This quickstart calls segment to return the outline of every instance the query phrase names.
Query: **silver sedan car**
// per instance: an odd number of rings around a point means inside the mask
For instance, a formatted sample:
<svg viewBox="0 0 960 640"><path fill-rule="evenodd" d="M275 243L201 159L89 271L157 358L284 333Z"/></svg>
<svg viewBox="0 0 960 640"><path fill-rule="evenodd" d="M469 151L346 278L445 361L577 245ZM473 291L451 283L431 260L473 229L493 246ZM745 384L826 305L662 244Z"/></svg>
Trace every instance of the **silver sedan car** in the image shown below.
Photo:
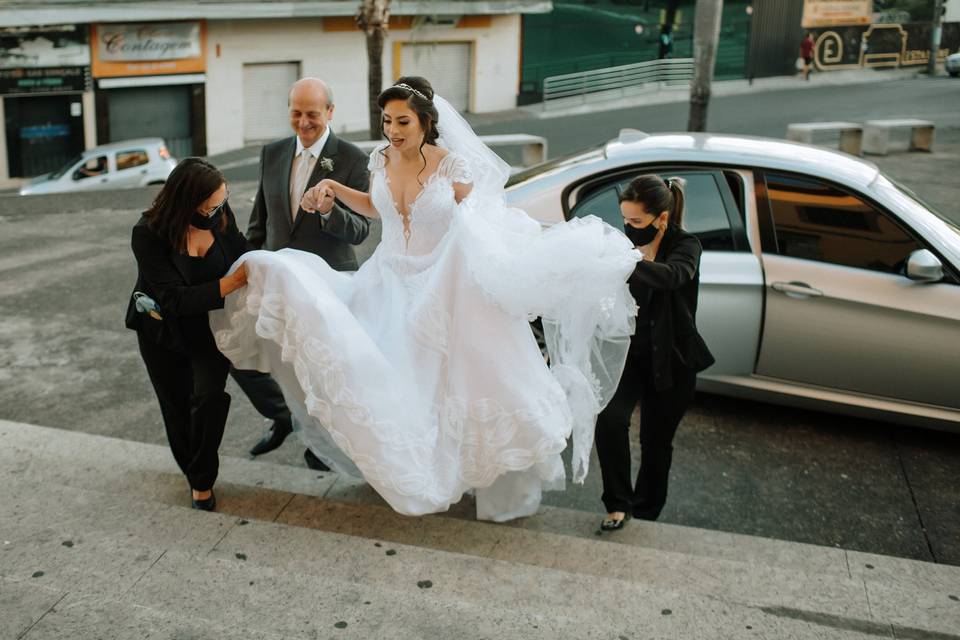
<svg viewBox="0 0 960 640"><path fill-rule="evenodd" d="M73 158L57 171L36 177L22 186L19 191L20 195L30 195L110 189L120 189L141 187L152 184L163 184L178 162L170 155L163 138L144 138L116 142L91 148Z"/></svg>
<svg viewBox="0 0 960 640"><path fill-rule="evenodd" d="M545 224L572 217L594 215L622 228L617 192L639 173L654 173L687 179L685 228L698 236L703 246L698 324L718 362L700 375L698 388L720 394L950 430L960 430L960 230L904 188L882 175L875 165L835 151L783 141L739 136L683 133L650 135L625 130L618 139L596 150L533 167L510 178L508 200Z"/></svg>

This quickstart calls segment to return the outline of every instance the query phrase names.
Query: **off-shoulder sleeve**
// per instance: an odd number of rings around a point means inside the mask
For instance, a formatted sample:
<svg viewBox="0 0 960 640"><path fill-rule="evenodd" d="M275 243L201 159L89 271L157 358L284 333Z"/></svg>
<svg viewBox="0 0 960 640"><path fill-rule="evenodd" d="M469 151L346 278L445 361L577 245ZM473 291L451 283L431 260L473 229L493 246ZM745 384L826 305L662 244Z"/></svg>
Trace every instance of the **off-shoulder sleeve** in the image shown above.
<svg viewBox="0 0 960 640"><path fill-rule="evenodd" d="M441 160L437 170L439 174L447 178L452 182L465 184L469 184L473 182L473 178L466 161L463 157L455 153L450 152Z"/></svg>

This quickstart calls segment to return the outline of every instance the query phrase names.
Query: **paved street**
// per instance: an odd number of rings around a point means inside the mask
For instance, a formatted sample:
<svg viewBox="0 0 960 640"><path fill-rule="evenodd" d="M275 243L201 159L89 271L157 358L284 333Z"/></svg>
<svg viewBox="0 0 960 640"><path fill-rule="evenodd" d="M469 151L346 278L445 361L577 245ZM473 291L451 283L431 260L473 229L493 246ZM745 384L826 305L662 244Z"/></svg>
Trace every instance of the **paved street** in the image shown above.
<svg viewBox="0 0 960 640"><path fill-rule="evenodd" d="M677 436L671 497L663 521L960 565L960 435L930 432L701 394ZM123 313L136 272L129 246L129 230L155 190L24 198L0 195L0 418L155 443L165 442L157 404L136 349L135 335L123 328ZM960 151L960 82L939 79L889 82L821 92L807 89L717 98L711 108L711 130L782 136L788 122L815 118L822 112L839 119L913 115L937 122L937 146L934 154L895 154L877 162L960 222L956 173ZM628 125L654 131L684 128L686 105L657 105L578 117L537 120L519 111L501 115L498 122L481 125L484 132L524 131L548 136L553 156L599 142ZM261 436L262 420L231 380L228 390L234 398L222 452L240 456ZM549 496L546 502L600 513L598 472L595 466L585 486ZM245 164L230 170L232 200L243 226L255 188L256 165ZM291 441L266 460L301 465L303 448ZM256 152L249 150L217 159L220 163L241 160Z"/></svg>

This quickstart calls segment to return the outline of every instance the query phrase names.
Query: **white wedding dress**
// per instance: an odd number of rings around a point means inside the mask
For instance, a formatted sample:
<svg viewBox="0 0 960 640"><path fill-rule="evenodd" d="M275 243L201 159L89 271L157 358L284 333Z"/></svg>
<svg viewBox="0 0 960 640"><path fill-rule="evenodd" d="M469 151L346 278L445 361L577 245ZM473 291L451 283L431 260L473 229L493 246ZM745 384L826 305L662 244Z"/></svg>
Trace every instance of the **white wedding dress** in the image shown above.
<svg viewBox="0 0 960 640"><path fill-rule="evenodd" d="M623 234L595 218L576 220L544 230L524 213L503 205L503 167L454 150L445 156L410 209L408 235L390 191L382 146L370 155L371 198L382 220L382 242L356 274L336 272L314 254L293 250L250 252L241 258L248 270L248 286L227 297L224 309L210 314L218 346L237 368L269 371L280 385L296 419L298 435L314 453L337 471L362 476L397 512L414 515L443 511L473 489L479 518L500 521L535 513L543 489L563 489L566 476L560 454L573 434L575 481L586 476L596 414L612 394L622 369L636 308L625 282L639 256ZM551 364L547 366L527 321L543 316ZM457 204L452 183L474 183L472 194Z"/></svg>

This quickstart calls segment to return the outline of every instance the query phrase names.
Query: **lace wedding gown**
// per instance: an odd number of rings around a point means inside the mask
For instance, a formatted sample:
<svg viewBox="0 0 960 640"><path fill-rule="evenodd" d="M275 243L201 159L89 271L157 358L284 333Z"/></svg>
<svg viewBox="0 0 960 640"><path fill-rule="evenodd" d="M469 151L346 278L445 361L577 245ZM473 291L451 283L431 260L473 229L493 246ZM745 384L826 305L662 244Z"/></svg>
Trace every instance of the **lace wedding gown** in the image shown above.
<svg viewBox="0 0 960 640"><path fill-rule="evenodd" d="M224 309L210 314L218 346L237 368L270 371L284 391L304 443L335 470L361 476L398 512L415 515L445 510L472 489L476 493L478 518L499 521L535 513L543 489L563 489L565 474L561 453L574 433L574 478L582 481L590 451L595 415L612 393L621 372L636 308L624 281L638 258L627 238L594 217L543 229L522 212L503 205L502 192L490 198L479 188L458 205L452 185L474 180L465 158L452 152L445 156L410 208L407 226L391 196L382 146L371 154L371 198L382 219L382 242L355 275L336 272L314 254L288 249L275 252L253 251L240 259L247 264L249 285L227 298ZM548 368L527 322L543 315L552 362Z"/></svg>

